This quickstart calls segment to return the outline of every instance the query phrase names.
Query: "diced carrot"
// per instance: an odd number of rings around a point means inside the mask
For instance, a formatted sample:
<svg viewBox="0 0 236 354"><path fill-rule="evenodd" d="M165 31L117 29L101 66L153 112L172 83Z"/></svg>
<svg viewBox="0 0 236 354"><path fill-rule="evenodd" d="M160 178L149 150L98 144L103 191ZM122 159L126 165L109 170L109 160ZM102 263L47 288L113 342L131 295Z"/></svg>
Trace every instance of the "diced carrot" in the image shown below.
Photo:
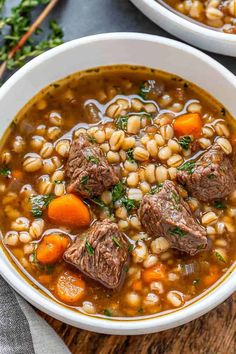
<svg viewBox="0 0 236 354"><path fill-rule="evenodd" d="M143 281L147 283L152 283L150 282L154 281L166 278L165 277L165 268L163 264L159 264L150 268L144 269L142 273L142 277Z"/></svg>
<svg viewBox="0 0 236 354"><path fill-rule="evenodd" d="M67 194L52 200L48 207L48 215L50 219L54 221L58 224L74 226L83 227L88 226L90 222L90 215L88 207L86 206L80 198L72 194Z"/></svg>
<svg viewBox="0 0 236 354"><path fill-rule="evenodd" d="M52 281L52 276L47 274L43 274L39 276L38 277L38 281L43 284L50 284Z"/></svg>
<svg viewBox="0 0 236 354"><path fill-rule="evenodd" d="M193 135L193 137L198 138L200 137L201 133L201 129L203 124L200 115L197 113L188 113L177 117L173 125L175 133L178 137L188 135Z"/></svg>
<svg viewBox="0 0 236 354"><path fill-rule="evenodd" d="M23 178L23 172L19 170L13 170L11 174L13 178L17 179L18 180L22 180Z"/></svg>
<svg viewBox="0 0 236 354"><path fill-rule="evenodd" d="M136 291L141 291L143 286L142 285L142 281L140 280L135 280L132 285L132 289Z"/></svg>
<svg viewBox="0 0 236 354"><path fill-rule="evenodd" d="M58 278L56 284L56 290L55 288L57 298L63 302L69 304L74 304L76 303L84 296L86 288L86 285L80 275L71 271L64 271Z"/></svg>
<svg viewBox="0 0 236 354"><path fill-rule="evenodd" d="M219 271L218 267L213 265L213 266L210 267L209 271L209 275L208 275L203 278L203 282L206 286L210 286L211 285L217 281L219 277Z"/></svg>
<svg viewBox="0 0 236 354"><path fill-rule="evenodd" d="M64 252L69 244L69 240L66 236L58 234L51 234L44 236L43 240L40 242L36 251L36 256L38 261L43 264L52 264L56 262L62 257Z"/></svg>

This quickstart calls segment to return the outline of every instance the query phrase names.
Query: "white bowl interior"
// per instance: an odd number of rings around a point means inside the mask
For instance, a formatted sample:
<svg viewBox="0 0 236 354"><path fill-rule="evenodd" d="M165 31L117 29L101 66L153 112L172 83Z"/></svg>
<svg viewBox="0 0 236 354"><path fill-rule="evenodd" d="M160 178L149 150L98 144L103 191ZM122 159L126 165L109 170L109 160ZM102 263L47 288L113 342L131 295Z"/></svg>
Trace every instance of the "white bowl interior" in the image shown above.
<svg viewBox="0 0 236 354"><path fill-rule="evenodd" d="M37 93L47 85L72 73L94 67L115 64L126 64L141 65L158 69L175 74L198 85L216 98L230 111L232 115L236 116L236 103L235 99L236 85L236 79L229 71L212 59L199 51L181 43L167 39L143 34L127 33L118 33L93 36L69 42L42 55L28 63L0 88L0 100L1 104L0 117L0 136L2 136L6 128L21 108ZM120 321L97 318L81 314L67 308L49 299L26 282L11 264L1 249L0 251L1 266L0 272L7 281L24 297L31 303L45 312L63 321L78 327L103 333L126 334L138 334L155 332L176 326L189 321L210 310L229 296L236 288L236 271L228 275L222 284L191 305L168 314L144 320Z"/></svg>

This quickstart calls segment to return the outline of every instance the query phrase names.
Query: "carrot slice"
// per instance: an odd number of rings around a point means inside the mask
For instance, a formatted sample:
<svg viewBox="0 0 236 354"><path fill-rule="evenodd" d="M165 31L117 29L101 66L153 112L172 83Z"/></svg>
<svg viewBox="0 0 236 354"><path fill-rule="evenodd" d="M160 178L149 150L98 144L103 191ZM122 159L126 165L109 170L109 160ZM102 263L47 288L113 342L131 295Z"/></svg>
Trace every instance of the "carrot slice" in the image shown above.
<svg viewBox="0 0 236 354"><path fill-rule="evenodd" d="M69 304L74 304L76 303L85 295L86 285L80 275L71 271L64 271L58 278L56 283L56 287L55 289L57 298L63 302Z"/></svg>
<svg viewBox="0 0 236 354"><path fill-rule="evenodd" d="M177 137L188 135L192 135L196 138L200 137L201 133L201 129L203 124L200 115L197 113L188 113L190 114L185 114L181 116L177 117L173 125L174 130Z"/></svg>
<svg viewBox="0 0 236 354"><path fill-rule="evenodd" d="M58 224L74 226L83 227L88 226L90 222L90 215L88 207L84 204L80 198L72 194L67 194L52 200L48 207L48 215L50 219L54 221Z"/></svg>
<svg viewBox="0 0 236 354"><path fill-rule="evenodd" d="M58 234L52 234L44 236L43 240L40 242L36 251L36 256L38 261L42 264L52 264L58 261L62 256L69 244L69 240L66 236Z"/></svg>
<svg viewBox="0 0 236 354"><path fill-rule="evenodd" d="M150 282L154 281L166 278L165 277L165 268L163 264L159 264L150 268L144 269L142 273L142 277L143 281L147 283L152 283Z"/></svg>

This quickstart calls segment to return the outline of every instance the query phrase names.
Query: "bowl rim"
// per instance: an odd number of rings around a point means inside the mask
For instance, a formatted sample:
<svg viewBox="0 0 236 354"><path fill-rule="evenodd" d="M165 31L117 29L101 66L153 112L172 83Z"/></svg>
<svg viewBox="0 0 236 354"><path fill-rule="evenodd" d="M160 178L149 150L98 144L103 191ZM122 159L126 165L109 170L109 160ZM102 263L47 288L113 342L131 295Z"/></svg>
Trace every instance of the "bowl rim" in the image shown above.
<svg viewBox="0 0 236 354"><path fill-rule="evenodd" d="M199 36L203 36L209 39L213 39L221 41L227 41L232 43L236 43L236 34L235 36L231 34L222 32L206 27L202 26L200 22L198 24L178 14L164 6L156 0L130 0L135 4L142 3L150 9L156 13L160 12L169 20L176 23L187 30L191 29L190 30Z"/></svg>
<svg viewBox="0 0 236 354"><path fill-rule="evenodd" d="M190 321L204 314L215 307L222 302L236 290L236 267L220 279L200 300L196 300L190 305L168 313L161 316L140 319L127 320L125 317L124 320L106 319L98 317L94 317L76 312L59 304L41 293L28 283L9 261L0 246L0 258L2 258L2 263L0 269L0 273L9 284L19 293L37 308L62 321L77 327L101 333L112 334L140 334L156 332L178 326ZM147 34L118 32L93 35L70 41L48 51L33 59L13 75L0 89L0 99L5 96L14 84L23 78L26 73L38 67L49 58L55 57L59 54L72 48L85 44L89 44L104 41L128 40L142 41L146 41L182 50L204 60L217 71L236 88L236 78L231 72L218 62L199 50L188 45L171 39Z"/></svg>

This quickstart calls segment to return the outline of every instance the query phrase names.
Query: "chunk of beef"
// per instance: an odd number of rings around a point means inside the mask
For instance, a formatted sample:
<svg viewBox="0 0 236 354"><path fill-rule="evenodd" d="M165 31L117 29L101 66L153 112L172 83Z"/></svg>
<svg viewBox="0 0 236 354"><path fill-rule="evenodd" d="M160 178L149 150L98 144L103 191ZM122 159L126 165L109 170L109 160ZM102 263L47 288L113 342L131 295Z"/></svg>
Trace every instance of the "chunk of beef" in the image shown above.
<svg viewBox="0 0 236 354"><path fill-rule="evenodd" d="M77 139L72 142L66 167L67 191L70 193L78 193L84 197L90 198L100 195L107 189L118 183L119 179L113 167L109 165L101 149L97 145L90 142L85 134L80 134Z"/></svg>
<svg viewBox="0 0 236 354"><path fill-rule="evenodd" d="M155 100L164 94L165 90L165 86L163 82L158 82L155 80L150 80L143 82L143 83L141 87L141 92L144 97L142 98L148 99Z"/></svg>
<svg viewBox="0 0 236 354"><path fill-rule="evenodd" d="M180 195L176 186L172 181L167 180L164 183L162 188L155 195L146 194L143 199L139 211L139 217L148 235L154 238L161 236L166 238L170 243L172 247L190 254L193 255L199 251L207 247L207 241L205 229L197 223L192 214L188 205Z"/></svg>
<svg viewBox="0 0 236 354"><path fill-rule="evenodd" d="M232 163L230 159L216 142L209 150L205 152L195 164L193 171L188 172L188 171L179 170L177 174L177 179L181 184L185 185L186 189L195 197L201 201L205 202L223 198L230 194L236 187L235 180Z"/></svg>
<svg viewBox="0 0 236 354"><path fill-rule="evenodd" d="M64 255L64 259L76 267L87 276L101 283L108 288L116 289L120 287L125 277L125 269L129 262L128 242L121 232L119 230L117 224L114 223L108 220L94 223L86 233L81 236L78 236L76 240L66 251Z"/></svg>

